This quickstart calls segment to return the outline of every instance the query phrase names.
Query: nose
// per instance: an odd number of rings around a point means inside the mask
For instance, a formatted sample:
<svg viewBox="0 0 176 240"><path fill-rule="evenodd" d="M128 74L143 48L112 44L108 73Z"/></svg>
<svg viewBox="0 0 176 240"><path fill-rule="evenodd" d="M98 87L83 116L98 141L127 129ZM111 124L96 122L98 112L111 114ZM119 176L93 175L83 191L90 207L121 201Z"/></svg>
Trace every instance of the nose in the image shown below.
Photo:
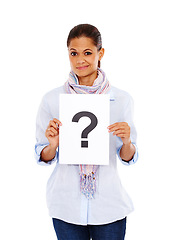
<svg viewBox="0 0 176 240"><path fill-rule="evenodd" d="M79 56L78 56L77 60L77 64L81 64L85 63L84 57L81 55Z"/></svg>

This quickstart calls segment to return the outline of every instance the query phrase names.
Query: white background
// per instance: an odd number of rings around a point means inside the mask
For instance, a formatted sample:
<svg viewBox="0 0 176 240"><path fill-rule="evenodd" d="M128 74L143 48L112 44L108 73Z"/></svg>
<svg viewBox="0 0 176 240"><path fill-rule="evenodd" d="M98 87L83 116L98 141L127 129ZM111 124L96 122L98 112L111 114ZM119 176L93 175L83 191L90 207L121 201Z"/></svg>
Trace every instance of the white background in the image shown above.
<svg viewBox="0 0 176 240"><path fill-rule="evenodd" d="M97 26L102 34L105 55L102 61L102 68L106 73L112 85L127 91L133 96L135 107L135 121L138 133L139 161L134 166L128 167L124 166L119 162L118 167L123 184L133 200L136 209L128 218L126 240L171 239L176 239L175 225L176 203L175 185L176 179L176 156L175 151L176 117L175 110L176 96L175 92L176 68L176 14L175 1L151 0L143 1L139 0L111 1L77 1L15 0L17 1L4 0L0 1L0 78L1 82L0 93L1 133L0 158L1 162L0 169L0 211L1 225L0 238L4 240L15 239L52 240L56 239L51 220L48 216L45 200L45 186L54 166L48 167L37 166L34 159L35 129L35 121L37 110L43 95L48 91L63 84L67 79L70 68L67 54L66 41L69 30L74 26L80 23L89 23Z"/></svg>

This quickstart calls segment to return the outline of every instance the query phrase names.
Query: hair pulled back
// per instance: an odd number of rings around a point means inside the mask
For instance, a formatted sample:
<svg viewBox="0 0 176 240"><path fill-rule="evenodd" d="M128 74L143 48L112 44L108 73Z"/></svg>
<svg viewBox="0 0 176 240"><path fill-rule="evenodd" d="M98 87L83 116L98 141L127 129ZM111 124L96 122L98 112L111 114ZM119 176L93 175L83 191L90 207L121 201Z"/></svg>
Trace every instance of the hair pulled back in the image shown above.
<svg viewBox="0 0 176 240"><path fill-rule="evenodd" d="M101 35L99 31L95 26L88 24L80 24L76 26L69 32L69 34L67 40L67 47L69 47L71 40L75 38L86 37L91 39L93 43L97 48L97 49L99 52L102 47L102 40ZM100 60L98 63L98 67L100 67Z"/></svg>

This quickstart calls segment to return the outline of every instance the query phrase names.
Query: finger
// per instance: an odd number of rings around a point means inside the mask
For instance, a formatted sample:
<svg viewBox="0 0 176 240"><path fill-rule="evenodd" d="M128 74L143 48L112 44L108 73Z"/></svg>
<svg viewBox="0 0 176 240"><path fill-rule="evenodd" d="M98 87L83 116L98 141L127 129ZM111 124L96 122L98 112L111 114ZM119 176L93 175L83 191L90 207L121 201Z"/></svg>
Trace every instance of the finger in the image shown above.
<svg viewBox="0 0 176 240"><path fill-rule="evenodd" d="M115 135L118 137L123 138L130 138L130 134L124 133L118 133L116 134L112 134Z"/></svg>
<svg viewBox="0 0 176 240"><path fill-rule="evenodd" d="M119 123L115 123L110 125L106 128L110 129L114 127L118 127L119 125Z"/></svg>
<svg viewBox="0 0 176 240"><path fill-rule="evenodd" d="M116 135L118 137L123 138L127 138L129 137L125 135L127 134L120 134Z"/></svg>
<svg viewBox="0 0 176 240"><path fill-rule="evenodd" d="M58 135L59 135L59 130L60 129L56 130L52 127L49 128L48 127L45 133L45 135L48 139L48 137L54 137Z"/></svg>
<svg viewBox="0 0 176 240"><path fill-rule="evenodd" d="M125 130L125 127L121 126L120 127L116 126L109 128L109 132L112 132L120 130Z"/></svg>
<svg viewBox="0 0 176 240"><path fill-rule="evenodd" d="M53 132L47 129L45 135L47 138L50 137L54 137L55 136Z"/></svg>
<svg viewBox="0 0 176 240"><path fill-rule="evenodd" d="M118 122L113 124L109 126L108 125L108 129L111 129L115 127L118 128L124 127L128 125L126 122Z"/></svg>
<svg viewBox="0 0 176 240"><path fill-rule="evenodd" d="M52 120L49 122L48 129L51 127L54 127L56 130L58 128L57 124Z"/></svg>
<svg viewBox="0 0 176 240"><path fill-rule="evenodd" d="M52 132L50 130L47 134L48 137L54 137L56 135Z"/></svg>
<svg viewBox="0 0 176 240"><path fill-rule="evenodd" d="M58 127L57 130L53 127L51 127L47 130L50 132L54 133L54 135L57 135L58 133Z"/></svg>
<svg viewBox="0 0 176 240"><path fill-rule="evenodd" d="M58 119L54 118L53 121L59 125L57 126L62 126L62 124Z"/></svg>
<svg viewBox="0 0 176 240"><path fill-rule="evenodd" d="M124 130L117 130L113 132L113 136L114 135L126 134L128 133Z"/></svg>
<svg viewBox="0 0 176 240"><path fill-rule="evenodd" d="M59 124L57 124L59 123L53 120L52 119L49 123L48 128L52 127L56 129L56 131L59 127L60 126L61 126L61 122L59 126Z"/></svg>

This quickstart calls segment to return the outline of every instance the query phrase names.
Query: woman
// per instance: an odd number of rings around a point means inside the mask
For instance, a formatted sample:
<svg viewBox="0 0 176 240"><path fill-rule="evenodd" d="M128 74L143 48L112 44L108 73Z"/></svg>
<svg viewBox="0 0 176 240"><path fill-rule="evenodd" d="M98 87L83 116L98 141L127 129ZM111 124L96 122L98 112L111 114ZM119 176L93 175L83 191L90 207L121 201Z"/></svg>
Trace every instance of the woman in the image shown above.
<svg viewBox="0 0 176 240"><path fill-rule="evenodd" d="M80 24L71 30L68 37L67 42L71 71L68 80L64 85L47 93L43 99L38 112L36 134L37 142L35 148L36 158L39 164L44 165L49 165L56 161L56 166L47 184L47 204L49 209L49 213L52 218L58 240L88 240L91 238L94 240L123 240L125 236L126 226L126 216L133 211L133 205L129 197L123 188L120 181L117 170L117 163L116 154L123 164L130 165L137 161L138 155L136 145L136 131L132 119L132 100L128 93L111 86L100 66L100 62L104 54L104 50L102 44L101 36L97 28L88 24ZM74 94L110 94L110 126L107 126L110 134L109 159L109 166L73 165L59 164L59 129L62 125L59 115L59 94L63 93Z"/></svg>

